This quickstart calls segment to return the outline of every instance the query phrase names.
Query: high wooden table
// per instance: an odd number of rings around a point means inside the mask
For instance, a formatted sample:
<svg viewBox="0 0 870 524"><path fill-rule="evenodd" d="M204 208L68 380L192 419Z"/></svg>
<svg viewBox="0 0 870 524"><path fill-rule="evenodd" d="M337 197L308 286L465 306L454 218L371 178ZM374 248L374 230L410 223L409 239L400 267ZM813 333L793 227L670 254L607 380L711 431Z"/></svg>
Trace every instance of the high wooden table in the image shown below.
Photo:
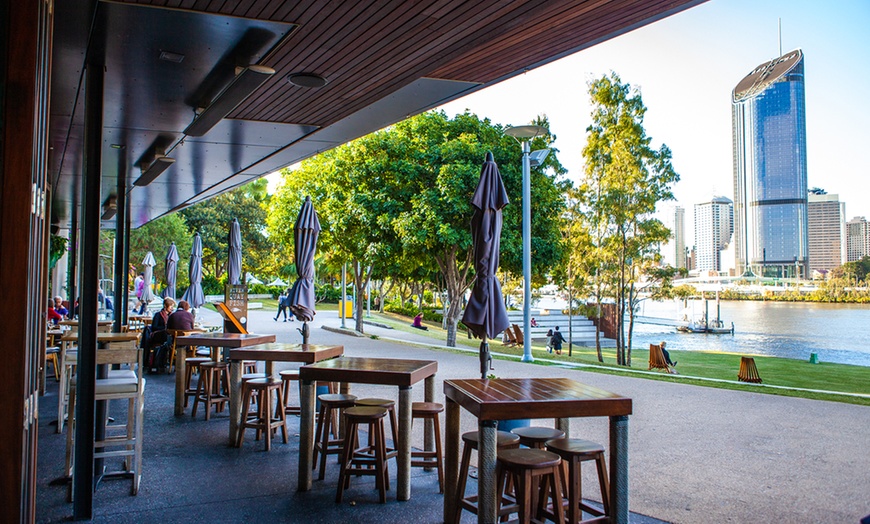
<svg viewBox="0 0 870 524"><path fill-rule="evenodd" d="M397 448L397 499L403 501L410 500L411 426L411 386L425 379L425 401L434 402L434 378L437 371L437 362L422 360L402 360L374 358L342 357L300 367L301 392L300 451L298 478L298 491L309 491L312 486L312 469L314 434L315 382L322 381L386 385L399 387L398 417L399 429Z"/></svg>
<svg viewBox="0 0 870 524"><path fill-rule="evenodd" d="M198 333L176 338L176 347L191 346L204 346L214 348L224 348L224 358L228 358L231 349L257 345L266 343L275 342L276 338L275 334L269 335L214 332L212 333ZM178 416L184 414L184 383L186 372L185 351L176 351L176 376L175 405L174 414Z"/></svg>
<svg viewBox="0 0 870 524"><path fill-rule="evenodd" d="M562 378L527 378L523 379L469 379L444 381L444 392L447 399L446 420L444 522L453 523L460 452L460 406L478 417L480 435L478 458L479 523L495 524L497 520L496 487L496 428L498 420L556 418L558 427L568 435L570 417L609 417L610 431L610 462L612 523L624 524L628 522L628 417L632 411L632 400L570 379Z"/></svg>
<svg viewBox="0 0 870 524"><path fill-rule="evenodd" d="M246 360L265 362L265 371L268 376L272 377L274 373L274 362L299 362L310 364L338 357L344 354L344 346L337 346L279 343L268 343L252 346L230 349L229 353L230 371L230 445L235 447L238 436L238 429L241 424L243 400L241 394L242 363Z"/></svg>

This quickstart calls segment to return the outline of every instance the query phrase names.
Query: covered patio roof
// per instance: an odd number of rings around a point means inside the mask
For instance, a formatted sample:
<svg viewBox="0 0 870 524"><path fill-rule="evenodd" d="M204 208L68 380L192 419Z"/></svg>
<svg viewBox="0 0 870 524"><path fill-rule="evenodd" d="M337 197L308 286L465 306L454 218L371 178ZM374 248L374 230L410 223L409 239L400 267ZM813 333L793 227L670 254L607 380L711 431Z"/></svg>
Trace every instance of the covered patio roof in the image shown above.
<svg viewBox="0 0 870 524"><path fill-rule="evenodd" d="M551 0L547 1L455 0L320 2L192 0L56 2L49 129L49 176L53 192L51 223L68 228L73 210L82 203L79 193L83 164L84 106L84 66L87 54L105 51L105 77L101 197L105 201L117 193L118 177L125 177L133 227L206 199L388 125L703 2L699 0ZM187 128L208 107L218 113L213 127ZM162 155L165 170L151 180L141 175ZM250 86L232 101L232 95L233 82ZM326 81L322 88L294 85L292 77L299 83Z"/></svg>

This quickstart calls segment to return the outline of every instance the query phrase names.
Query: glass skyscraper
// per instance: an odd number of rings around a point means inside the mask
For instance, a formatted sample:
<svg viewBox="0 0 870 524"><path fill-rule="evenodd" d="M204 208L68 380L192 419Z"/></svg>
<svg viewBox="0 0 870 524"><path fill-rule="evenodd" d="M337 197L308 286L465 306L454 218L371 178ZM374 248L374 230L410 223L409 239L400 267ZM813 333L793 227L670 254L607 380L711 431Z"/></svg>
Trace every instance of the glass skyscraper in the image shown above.
<svg viewBox="0 0 870 524"><path fill-rule="evenodd" d="M808 257L806 132L803 53L799 50L794 50L778 58L760 65L738 83L732 94L733 124L735 233L737 273L780 277L807 276Z"/></svg>

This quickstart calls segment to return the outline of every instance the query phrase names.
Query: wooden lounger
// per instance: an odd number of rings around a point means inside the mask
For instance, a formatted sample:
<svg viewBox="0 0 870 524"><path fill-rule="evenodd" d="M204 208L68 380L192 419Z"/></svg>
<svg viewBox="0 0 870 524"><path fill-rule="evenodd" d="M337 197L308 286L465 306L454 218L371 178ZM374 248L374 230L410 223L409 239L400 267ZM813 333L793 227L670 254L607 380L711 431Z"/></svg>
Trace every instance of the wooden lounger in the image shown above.
<svg viewBox="0 0 870 524"><path fill-rule="evenodd" d="M669 373L670 373L670 369L667 364L661 349L661 345L650 344L649 357L649 370L657 369L661 369Z"/></svg>
<svg viewBox="0 0 870 524"><path fill-rule="evenodd" d="M752 383L762 383L762 379L760 377L753 357L741 357L741 361L738 376L738 380L740 381Z"/></svg>

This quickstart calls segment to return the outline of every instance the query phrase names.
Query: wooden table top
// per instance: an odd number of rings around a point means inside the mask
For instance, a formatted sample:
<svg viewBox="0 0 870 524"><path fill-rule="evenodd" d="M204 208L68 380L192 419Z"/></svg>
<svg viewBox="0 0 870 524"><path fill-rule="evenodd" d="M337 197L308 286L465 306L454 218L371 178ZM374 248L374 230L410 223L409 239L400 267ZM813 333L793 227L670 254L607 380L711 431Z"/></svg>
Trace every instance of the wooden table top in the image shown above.
<svg viewBox="0 0 870 524"><path fill-rule="evenodd" d="M498 379L452 379L443 381L445 395L482 420L501 420L527 418L562 418L596 416L617 416L630 415L632 411L632 399L566 378L502 378Z"/></svg>
<svg viewBox="0 0 870 524"><path fill-rule="evenodd" d="M410 386L430 376L434 375L437 371L437 362L425 360L404 360L377 358L352 357L341 357L300 367L300 380L312 380L403 386Z"/></svg>
<svg viewBox="0 0 870 524"><path fill-rule="evenodd" d="M178 337L176 344L181 345L198 345L215 347L238 348L273 342L276 341L276 335L246 334L217 332L215 333L199 333L187 336Z"/></svg>
<svg viewBox="0 0 870 524"><path fill-rule="evenodd" d="M344 350L343 346L314 345L310 344L270 343L230 349L229 359L236 360L275 361L313 363L341 356Z"/></svg>
<svg viewBox="0 0 870 524"><path fill-rule="evenodd" d="M63 325L74 326L79 326L79 320L75 319L71 319L69 320L59 320L59 324ZM98 320L98 325L103 326L109 325L113 324L114 320Z"/></svg>
<svg viewBox="0 0 870 524"><path fill-rule="evenodd" d="M114 342L121 342L138 340L140 334L136 332L128 332L124 333L97 333L97 343ZM72 331L68 331L62 336L60 340L66 342L78 341L78 332Z"/></svg>

